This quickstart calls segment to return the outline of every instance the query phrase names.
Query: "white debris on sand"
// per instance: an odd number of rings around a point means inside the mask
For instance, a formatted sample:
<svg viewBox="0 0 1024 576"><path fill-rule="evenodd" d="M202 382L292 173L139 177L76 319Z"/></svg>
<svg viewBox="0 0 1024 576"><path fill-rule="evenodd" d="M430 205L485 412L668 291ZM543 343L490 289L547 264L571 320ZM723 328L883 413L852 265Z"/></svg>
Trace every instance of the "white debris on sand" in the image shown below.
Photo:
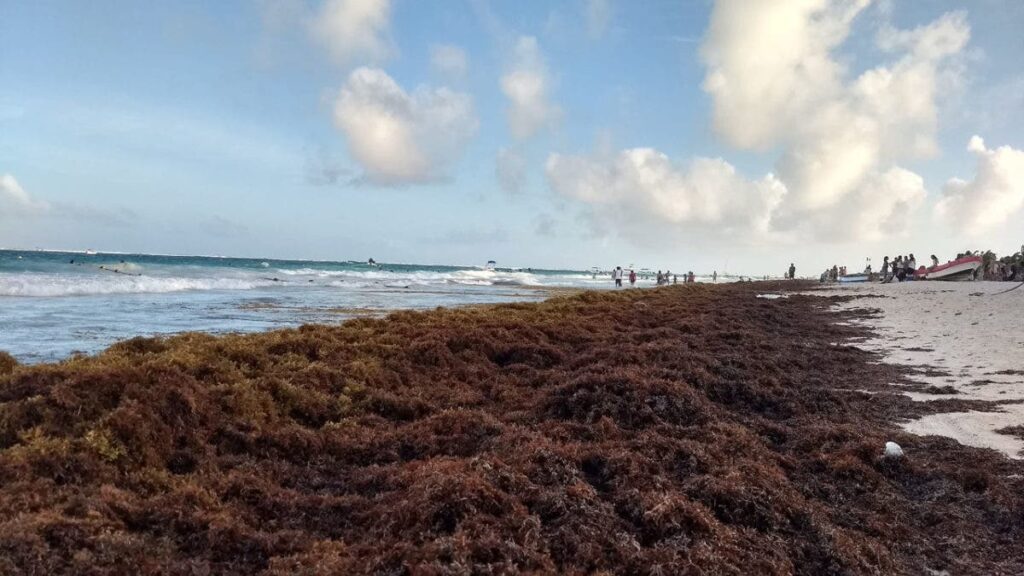
<svg viewBox="0 0 1024 576"><path fill-rule="evenodd" d="M963 412L936 414L908 422L903 427L912 434L949 436L966 445L996 449L1013 458L1024 458L1024 440L1014 436L997 433L997 429L1024 424L1024 288L1003 294L995 294L1015 286L1009 283L987 282L917 282L839 286L815 294L865 295L837 306L841 309L875 308L881 311L879 316L860 321L873 329L878 336L857 344L862 348L881 352L888 363L930 369L926 374L912 374L911 379L937 387L951 387L956 394L932 394L907 391L903 392L918 402L950 398L996 402L1000 404L998 412Z"/></svg>
<svg viewBox="0 0 1024 576"><path fill-rule="evenodd" d="M884 454L885 458L898 458L903 457L904 453L900 445L891 441L885 443Z"/></svg>
<svg viewBox="0 0 1024 576"><path fill-rule="evenodd" d="M887 458L903 458L903 450L900 445L893 442L886 442L886 449L884 453Z"/></svg>

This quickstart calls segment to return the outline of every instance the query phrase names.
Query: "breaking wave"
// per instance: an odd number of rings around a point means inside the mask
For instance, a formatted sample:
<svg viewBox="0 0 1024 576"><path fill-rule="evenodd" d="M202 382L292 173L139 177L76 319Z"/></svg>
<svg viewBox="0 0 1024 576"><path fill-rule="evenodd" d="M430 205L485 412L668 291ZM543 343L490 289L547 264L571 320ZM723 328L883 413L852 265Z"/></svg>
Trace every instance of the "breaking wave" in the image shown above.
<svg viewBox="0 0 1024 576"><path fill-rule="evenodd" d="M111 275L107 277L91 276L87 277L79 276L44 274L17 274L0 276L0 296L48 297L65 296L144 293L161 293L206 290L246 290L274 284L273 281L230 278L200 278Z"/></svg>

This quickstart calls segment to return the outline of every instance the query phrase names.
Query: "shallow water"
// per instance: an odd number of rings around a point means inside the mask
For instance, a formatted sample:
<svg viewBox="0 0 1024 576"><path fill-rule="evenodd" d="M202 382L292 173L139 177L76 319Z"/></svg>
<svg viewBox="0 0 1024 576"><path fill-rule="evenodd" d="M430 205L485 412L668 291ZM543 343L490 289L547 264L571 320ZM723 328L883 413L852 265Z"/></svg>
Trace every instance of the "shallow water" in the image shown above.
<svg viewBox="0 0 1024 576"><path fill-rule="evenodd" d="M312 322L337 322L362 314L378 314L397 309L419 309L468 304L539 300L549 295L545 288L574 287L612 287L608 278L570 270L519 270L397 264L368 265L360 262L325 262L228 258L20 251L0 251L0 348L24 362L56 361L76 352L94 353L117 341L131 336L171 334L184 331L227 332L251 332Z"/></svg>

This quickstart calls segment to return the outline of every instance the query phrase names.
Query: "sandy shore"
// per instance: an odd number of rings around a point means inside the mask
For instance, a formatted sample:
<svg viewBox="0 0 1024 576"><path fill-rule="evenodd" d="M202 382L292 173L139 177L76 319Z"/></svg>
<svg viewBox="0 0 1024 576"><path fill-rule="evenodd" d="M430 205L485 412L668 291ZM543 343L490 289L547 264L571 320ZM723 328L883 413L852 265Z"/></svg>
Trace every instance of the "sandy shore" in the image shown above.
<svg viewBox="0 0 1024 576"><path fill-rule="evenodd" d="M1024 437L996 431L1010 427L1024 425L1024 288L998 295L1016 284L992 282L908 282L899 283L846 286L823 291L830 294L857 295L857 299L837 305L840 310L871 308L880 310L879 315L853 321L869 327L878 335L859 344L863 348L881 353L888 364L927 369L907 373L912 380L934 387L930 393L906 389L902 392L918 402L936 402L949 399L989 401L998 404L997 412L963 411L932 414L905 423L903 428L915 434L948 436L966 445L993 448L1013 458L1024 458ZM934 393L937 389L948 390L948 394Z"/></svg>

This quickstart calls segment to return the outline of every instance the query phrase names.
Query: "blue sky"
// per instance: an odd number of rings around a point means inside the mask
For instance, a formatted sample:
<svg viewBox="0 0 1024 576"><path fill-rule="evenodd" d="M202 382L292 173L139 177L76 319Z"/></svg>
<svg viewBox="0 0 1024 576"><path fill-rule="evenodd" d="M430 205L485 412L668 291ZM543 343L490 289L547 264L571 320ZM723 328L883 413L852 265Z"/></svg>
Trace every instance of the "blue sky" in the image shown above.
<svg viewBox="0 0 1024 576"><path fill-rule="evenodd" d="M1024 191L1024 3L1014 0L889 2L798 0L746 22L750 12L737 0L512 2L379 0L171 2L0 2L0 245L171 253L477 264L492 258L509 265L587 268L631 263L658 268L777 273L792 260L807 271L899 252L948 254L967 247L1018 250ZM446 45L455 62L431 57ZM985 139L968 150L972 135Z"/></svg>

